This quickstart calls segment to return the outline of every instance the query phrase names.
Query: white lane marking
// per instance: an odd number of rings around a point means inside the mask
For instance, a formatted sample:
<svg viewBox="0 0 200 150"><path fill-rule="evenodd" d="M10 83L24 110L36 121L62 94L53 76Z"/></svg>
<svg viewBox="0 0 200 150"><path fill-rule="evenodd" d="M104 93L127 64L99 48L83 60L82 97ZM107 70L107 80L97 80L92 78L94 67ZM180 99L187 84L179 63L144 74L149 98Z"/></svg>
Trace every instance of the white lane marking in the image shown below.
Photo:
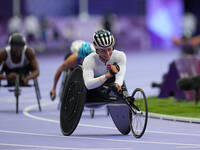
<svg viewBox="0 0 200 150"><path fill-rule="evenodd" d="M189 150L193 149L197 149L198 148L199 150L199 147L197 147L191 146L193 147L189 146L176 146L176 149L191 149Z"/></svg>
<svg viewBox="0 0 200 150"><path fill-rule="evenodd" d="M60 150L126 150L131 148L91 148L93 149L89 148L77 148L69 147L71 148L67 147L69 148L64 147L48 146L31 145L30 145L14 144L0 143L1 146L6 146L19 147L34 148L50 149L57 150L57 149Z"/></svg>
<svg viewBox="0 0 200 150"><path fill-rule="evenodd" d="M28 117L38 120L50 122L55 123L59 123L59 121L45 118L41 117L35 116L29 113L29 111L30 111L35 108L39 106L36 105L32 105L27 107L23 110L23 114ZM156 131L149 131L147 130L144 132L151 133L163 134L176 135L192 136L196 136L199 137L200 135L200 134L183 133L170 132ZM80 122L79 126L86 127L100 128L105 129L109 129L116 130L116 127L109 127L96 125L86 124L81 124ZM53 103L51 102L47 103L41 105L44 106L50 105Z"/></svg>
<svg viewBox="0 0 200 150"><path fill-rule="evenodd" d="M23 110L23 114L28 117L31 118L38 120L51 122L54 123L59 123L59 121L45 118L41 117L35 116L29 113L29 111L33 110L35 108L39 106L37 105L32 105L25 107ZM50 103L41 104L42 106L46 106L52 104L52 102Z"/></svg>
<svg viewBox="0 0 200 150"><path fill-rule="evenodd" d="M39 107L36 105L33 105L29 106L25 108L24 107L23 113L24 115L30 118L32 118L38 120L50 122L55 123L60 123L59 121L45 118L41 117L35 116L29 113L29 111L30 111L36 107ZM116 128L114 127L107 127L95 125L83 124L80 123L79 126L86 127L102 128L107 129L112 129L116 130ZM53 103L51 102L52 103L47 103L41 105L44 106L50 105Z"/></svg>
<svg viewBox="0 0 200 150"><path fill-rule="evenodd" d="M79 139L86 140L84 139L93 140L104 141L109 142L107 141L112 142L119 142L132 143L147 144L151 144L168 145L183 146L196 147L200 147L200 144L191 144L181 143L169 142L165 142L149 141L140 141L139 139L137 140L126 140L110 139L105 139L105 137L103 138L97 138L91 137L93 138L87 137L83 137L73 136L69 136L65 137L67 136L53 135L46 134L34 133L23 132L15 131L10 131L0 130L1 133L19 134L26 135L38 136L51 137L68 138L75 139Z"/></svg>
<svg viewBox="0 0 200 150"><path fill-rule="evenodd" d="M45 118L35 116L30 114L29 111L35 108L36 106L37 108L37 105L34 105L26 107L23 111L24 115L34 119L38 119L39 120L51 122L55 123L59 123L59 121ZM140 143L155 144L172 145L181 146L185 146L200 147L200 145L196 144L191 144L179 143L163 142L146 142L136 141L132 141L133 142ZM177 135L194 136L200 136L200 135L196 134L189 134L181 133L169 132L153 131L145 131L150 133L167 134ZM80 126L87 127L103 128L106 129L115 129L117 128L111 127L105 127L96 125L80 124L79 124ZM116 141L127 142L131 142L127 140L118 140ZM43 106L46 106L51 104L53 103L47 103L43 104ZM115 141L117 140L110 139L106 139L107 142L107 140L111 141ZM99 137L97 140L101 140ZM93 140L97 138L92 138Z"/></svg>
<svg viewBox="0 0 200 150"><path fill-rule="evenodd" d="M198 150L199 150L199 147L198 146L194 147L196 146L176 146L177 149L191 149L189 150L198 148Z"/></svg>
<svg viewBox="0 0 200 150"><path fill-rule="evenodd" d="M196 134L186 133L182 133L170 132L156 131L144 131L150 133L164 134L174 135L178 135L191 136L195 136L200 137L200 134Z"/></svg>

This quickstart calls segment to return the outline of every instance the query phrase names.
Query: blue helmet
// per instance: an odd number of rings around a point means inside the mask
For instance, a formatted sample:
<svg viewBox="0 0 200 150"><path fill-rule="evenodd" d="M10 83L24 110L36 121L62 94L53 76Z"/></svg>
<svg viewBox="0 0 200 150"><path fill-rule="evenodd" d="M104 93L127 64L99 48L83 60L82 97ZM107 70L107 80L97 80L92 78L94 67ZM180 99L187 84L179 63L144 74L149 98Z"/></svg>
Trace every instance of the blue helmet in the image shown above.
<svg viewBox="0 0 200 150"><path fill-rule="evenodd" d="M91 53L96 51L95 50L95 49L91 43L87 42L85 42L85 44L84 42L80 48L79 47L78 56L78 62L80 65L81 59L83 59Z"/></svg>

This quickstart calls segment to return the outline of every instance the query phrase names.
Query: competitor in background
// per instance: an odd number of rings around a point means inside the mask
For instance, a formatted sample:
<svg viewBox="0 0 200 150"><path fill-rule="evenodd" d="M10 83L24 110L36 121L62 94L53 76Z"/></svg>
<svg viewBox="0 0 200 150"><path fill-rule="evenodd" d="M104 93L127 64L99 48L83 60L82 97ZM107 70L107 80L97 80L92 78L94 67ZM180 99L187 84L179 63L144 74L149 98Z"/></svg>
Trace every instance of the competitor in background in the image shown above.
<svg viewBox="0 0 200 150"><path fill-rule="evenodd" d="M63 71L67 70L71 68L73 68L78 65L82 65L82 63L85 57L89 55L91 53L95 51L95 50L92 44L91 43L79 40L77 40L73 42L70 49L71 49L71 54L69 54L66 58L64 62L57 70L54 77L54 81L52 89L50 92L50 94L51 100L55 100L56 96L56 89L57 83L59 79L62 72Z"/></svg>
<svg viewBox="0 0 200 150"><path fill-rule="evenodd" d="M186 39L187 38L183 39L175 37L172 39L174 44L178 45L179 46L189 45L194 46L199 46L200 44L200 35L196 36Z"/></svg>
<svg viewBox="0 0 200 150"><path fill-rule="evenodd" d="M197 55L199 50L200 40L200 35L195 36L190 38L182 37L184 38L173 37L172 42L176 45L181 47L183 51L183 54Z"/></svg>
<svg viewBox="0 0 200 150"><path fill-rule="evenodd" d="M27 85L29 80L30 80L37 77L39 74L39 69L38 62L35 55L33 48L27 46L25 38L20 34L18 33L13 33L9 38L9 45L0 51L0 65L2 65L3 69L6 73L6 75L0 74L0 79L7 79L9 85L14 83L14 79L18 76L20 76L20 83L24 85Z"/></svg>

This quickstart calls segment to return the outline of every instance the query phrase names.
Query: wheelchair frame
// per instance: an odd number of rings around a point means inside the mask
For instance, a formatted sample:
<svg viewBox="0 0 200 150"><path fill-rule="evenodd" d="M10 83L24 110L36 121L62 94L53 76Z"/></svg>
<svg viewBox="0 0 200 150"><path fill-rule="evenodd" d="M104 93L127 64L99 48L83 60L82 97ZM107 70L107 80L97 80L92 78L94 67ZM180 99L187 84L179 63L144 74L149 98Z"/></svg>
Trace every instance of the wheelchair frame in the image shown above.
<svg viewBox="0 0 200 150"><path fill-rule="evenodd" d="M37 78L34 78L33 81L33 85L20 85L20 76L19 76L14 80L14 84L10 85L6 84L8 85L2 85L1 80L0 78L0 87L9 88L8 91L10 92L14 92L14 94L16 101L16 113L20 112L19 111L19 97L21 93L21 89L19 88L24 87L30 87L34 86L35 87L35 91L38 105L39 111L43 111L42 110L40 103L41 97L38 81ZM5 72L4 71L2 68L1 73ZM10 89L10 88L14 88L15 89Z"/></svg>

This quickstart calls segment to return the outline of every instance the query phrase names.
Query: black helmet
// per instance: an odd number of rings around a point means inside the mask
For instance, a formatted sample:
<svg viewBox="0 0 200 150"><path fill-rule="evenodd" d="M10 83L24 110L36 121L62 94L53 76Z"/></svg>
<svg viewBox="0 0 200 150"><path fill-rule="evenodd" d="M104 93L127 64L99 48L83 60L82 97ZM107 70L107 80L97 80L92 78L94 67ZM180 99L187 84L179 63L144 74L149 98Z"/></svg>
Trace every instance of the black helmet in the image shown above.
<svg viewBox="0 0 200 150"><path fill-rule="evenodd" d="M10 35L9 40L9 45L14 46L24 46L26 43L25 37L18 33L12 33L14 34Z"/></svg>
<svg viewBox="0 0 200 150"><path fill-rule="evenodd" d="M113 35L110 31L102 29L97 31L94 33L93 39L93 43L96 49L97 48L107 48L111 46L114 46L115 42Z"/></svg>

